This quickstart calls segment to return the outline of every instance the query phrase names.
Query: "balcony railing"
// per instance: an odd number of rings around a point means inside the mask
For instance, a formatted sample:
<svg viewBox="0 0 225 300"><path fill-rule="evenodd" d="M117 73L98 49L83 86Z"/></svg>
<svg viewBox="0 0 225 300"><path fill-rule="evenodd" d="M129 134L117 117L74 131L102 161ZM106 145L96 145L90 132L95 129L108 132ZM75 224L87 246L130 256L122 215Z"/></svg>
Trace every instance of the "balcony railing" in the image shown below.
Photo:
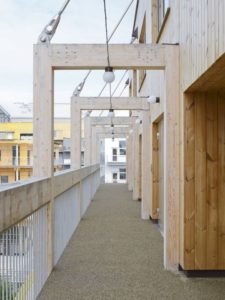
<svg viewBox="0 0 225 300"><path fill-rule="evenodd" d="M4 300L19 299L36 299L47 279L53 267L58 261L91 201L100 183L100 170L99 165L92 166L73 171L70 170L58 173L52 178L47 178L41 179L33 178L23 182L5 185L0 188L0 288L1 292L0 299Z"/></svg>
<svg viewBox="0 0 225 300"><path fill-rule="evenodd" d="M2 158L0 161L0 168L7 167L32 167L33 163L33 157L20 157L19 159L16 157L10 157L8 158Z"/></svg>
<svg viewBox="0 0 225 300"><path fill-rule="evenodd" d="M126 164L126 155L109 155L107 158L107 163L110 164Z"/></svg>

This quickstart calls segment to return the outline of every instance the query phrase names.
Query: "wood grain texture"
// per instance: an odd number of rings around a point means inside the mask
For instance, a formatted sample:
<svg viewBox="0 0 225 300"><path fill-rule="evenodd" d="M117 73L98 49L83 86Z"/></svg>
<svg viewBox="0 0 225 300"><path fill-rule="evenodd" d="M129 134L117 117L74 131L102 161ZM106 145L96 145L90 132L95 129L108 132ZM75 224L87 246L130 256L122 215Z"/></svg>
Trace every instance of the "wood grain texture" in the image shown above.
<svg viewBox="0 0 225 300"><path fill-rule="evenodd" d="M183 243L182 247L184 247L183 252L185 252L182 263L184 269L187 265L191 269L195 269L195 237L194 233L195 229L195 104L193 96L185 95L185 155L185 168L184 166L185 174L185 184L184 195L185 199L184 208L184 215L181 226L183 227L183 233L184 237L182 237Z"/></svg>
<svg viewBox="0 0 225 300"><path fill-rule="evenodd" d="M218 132L219 130L218 139L218 175L219 173L218 180L218 191L219 195L218 200L218 264L220 269L225 269L225 250L224 252L225 246L225 217L224 219L225 213L225 94L219 94L218 107Z"/></svg>
<svg viewBox="0 0 225 300"><path fill-rule="evenodd" d="M207 227L207 211L206 198L207 192L206 183L207 185L206 176L206 117L206 103L204 95L199 94L197 98L195 98L195 124L197 124L196 129L195 152L195 176L196 174L195 183L195 246L195 265L197 269L204 269L206 265Z"/></svg>

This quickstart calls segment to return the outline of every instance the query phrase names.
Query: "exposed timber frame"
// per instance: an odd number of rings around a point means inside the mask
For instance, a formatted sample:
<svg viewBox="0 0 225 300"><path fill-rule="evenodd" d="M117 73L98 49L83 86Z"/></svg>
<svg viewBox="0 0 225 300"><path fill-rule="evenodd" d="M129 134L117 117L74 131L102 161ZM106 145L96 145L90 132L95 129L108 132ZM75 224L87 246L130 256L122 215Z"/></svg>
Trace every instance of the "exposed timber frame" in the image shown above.
<svg viewBox="0 0 225 300"><path fill-rule="evenodd" d="M165 183L165 213L164 264L167 269L176 269L179 262L179 179L180 175L179 160L179 120L180 114L179 109L180 105L179 98L179 46L175 45L136 44L130 45L109 45L111 64L114 69L127 69L164 70L165 74L165 90L166 100L164 108L165 128L165 147L166 151L165 156L164 172L166 180ZM53 94L54 80L54 70L104 69L106 65L106 56L105 45L80 45L74 44L60 45L56 44L46 45L39 44L34 46L34 175L39 176L51 177L54 171L53 164L53 110L54 98ZM75 123L73 118L72 123L73 132L79 128L79 119ZM72 152L73 154L74 146L72 143ZM73 163L73 169L77 164Z"/></svg>

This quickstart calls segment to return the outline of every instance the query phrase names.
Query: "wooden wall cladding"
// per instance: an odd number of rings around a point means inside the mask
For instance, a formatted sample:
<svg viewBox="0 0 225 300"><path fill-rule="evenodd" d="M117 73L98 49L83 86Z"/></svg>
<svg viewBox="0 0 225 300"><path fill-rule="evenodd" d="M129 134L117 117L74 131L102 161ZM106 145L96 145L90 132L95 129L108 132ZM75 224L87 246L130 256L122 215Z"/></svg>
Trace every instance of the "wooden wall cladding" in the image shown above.
<svg viewBox="0 0 225 300"><path fill-rule="evenodd" d="M181 66L181 76L182 90L185 90L193 83L225 52L225 37L224 32L225 24L225 20L224 16L225 12L225 0L200 0L196 1L184 0L180 1L174 0L172 2L172 10L176 9L176 5L180 5L180 32Z"/></svg>
<svg viewBox="0 0 225 300"><path fill-rule="evenodd" d="M225 270L225 165L225 93L216 92L212 93L206 93L185 94L185 169L184 201L183 210L183 221L181 233L182 235L181 256L182 260L180 263L185 270Z"/></svg>

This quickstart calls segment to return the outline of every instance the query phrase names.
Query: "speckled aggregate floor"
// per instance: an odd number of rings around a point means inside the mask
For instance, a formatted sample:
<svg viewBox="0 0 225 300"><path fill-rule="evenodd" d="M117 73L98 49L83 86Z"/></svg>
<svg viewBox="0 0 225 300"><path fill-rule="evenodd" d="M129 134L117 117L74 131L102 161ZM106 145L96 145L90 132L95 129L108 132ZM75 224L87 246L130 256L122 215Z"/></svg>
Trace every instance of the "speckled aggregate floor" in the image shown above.
<svg viewBox="0 0 225 300"><path fill-rule="evenodd" d="M70 242L59 262L50 276L39 298L41 300L77 300L105 300L110 299L121 300L125 299L130 300L164 300L185 300L221 300L225 299L225 279L188 279L180 273L174 274L163 269L163 241L158 229L149 221L141 221L140 216L140 202L133 201L131 195L127 190L127 186L118 184L106 184L101 186Z"/></svg>

